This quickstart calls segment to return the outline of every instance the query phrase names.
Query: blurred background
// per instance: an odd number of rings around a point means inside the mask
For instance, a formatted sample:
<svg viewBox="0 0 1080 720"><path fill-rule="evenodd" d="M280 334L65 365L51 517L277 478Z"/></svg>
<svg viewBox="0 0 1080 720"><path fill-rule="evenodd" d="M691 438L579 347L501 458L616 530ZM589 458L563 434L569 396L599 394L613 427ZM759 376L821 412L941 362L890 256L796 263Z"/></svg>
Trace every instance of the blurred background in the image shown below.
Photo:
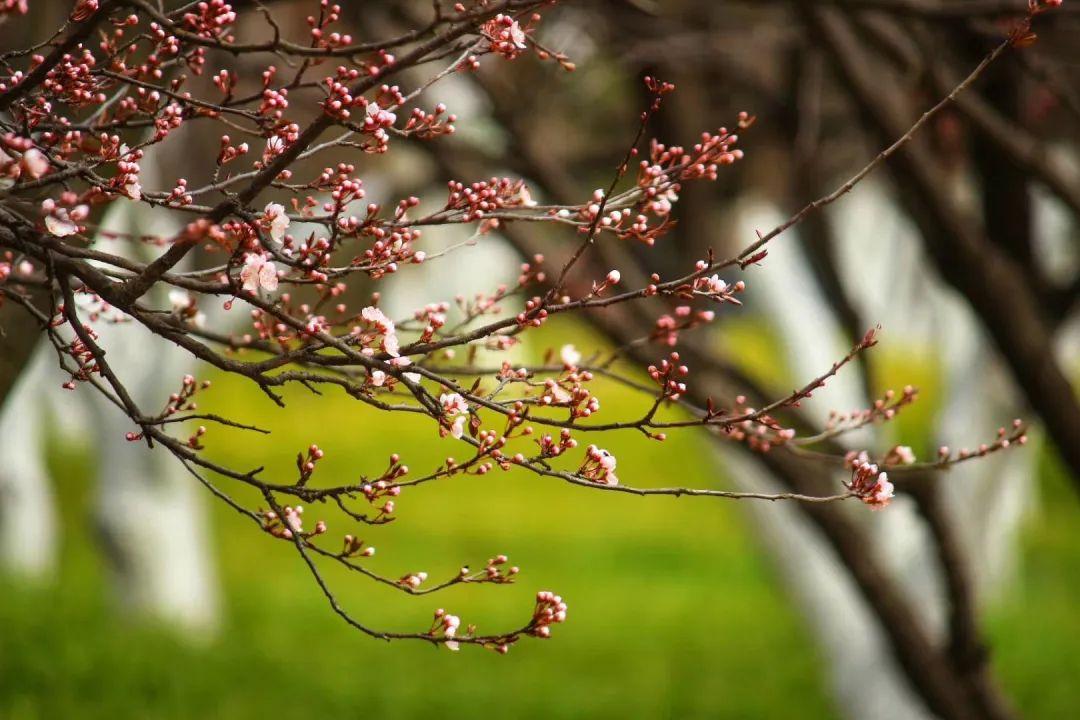
<svg viewBox="0 0 1080 720"><path fill-rule="evenodd" d="M793 423L820 429L831 411L864 407L887 389L918 385L921 400L892 422L825 449L909 447L928 460L940 445L975 448L1016 416L1033 425L1028 447L897 485L901 495L887 511L603 495L517 472L433 484L409 495L398 520L362 534L378 551L370 567L390 577L421 569L438 578L502 552L523 569L518 584L450 589L436 598L414 598L324 569L343 604L378 627L425 628L438 605L490 631L519 622L537 589L554 589L570 602L570 617L549 642L520 642L507 656L371 641L337 619L290 547L269 540L171 463L123 440L123 418L59 388L63 378L9 309L3 309L0 510L0 718L253 718L278 713L341 717L872 717L1073 717L1080 708L1080 504L1080 322L1080 87L1079 14L1066 2L1060 12L1037 19L1035 46L1006 54L904 151L846 197L775 241L761 264L723 279L748 283L744 304L680 346L704 394L774 398L822 372L871 326L883 326L881 345L803 408ZM739 141L747 157L712 183L685 187L674 213L679 225L653 249L602 242L579 273L583 281L617 266L631 283L655 271L668 278L712 250L727 257L851 176L961 80L1004 36L1024 1L664 2L566 2L546 11L535 37L577 63L570 75L526 55L510 63L488 59L479 73L450 77L423 96L425 107L442 101L459 116L457 134L431 143L397 142L386 156L355 158L371 200L392 202L411 193L439 204L446 179L522 176L540 202L575 203L609 182L648 99L640 79L648 73L678 85L648 129L660 141L686 144L749 111L758 121ZM287 467L313 441L326 451L322 476L343 479L381 471L393 450L418 469L440 464L449 450L426 423L386 418L347 398L292 391L279 411L258 390L115 329L110 339L147 398L164 398L184 371L214 381L199 406L272 429L267 438L216 430L207 453L233 466ZM758 457L705 433L687 432L647 445L634 434L605 438L626 484L814 491L841 478L828 466L779 454ZM544 228L511 227L380 284L391 315L514 280L522 256L566 257L576 239ZM657 314L559 319L515 351L515 365L570 341L585 354L649 334ZM342 24L358 41L392 36L426 21L430 2L343 3ZM180 175L199 182L194 146L216 154L217 137L193 129L153 157L162 188ZM37 3L29 16L0 26L3 47L46 38L68 12L63 3ZM169 219L131 209L102 219L108 229L167 233ZM647 401L612 384L597 390L610 417L632 416ZM266 2L278 24L302 37L312 2ZM424 235L430 254L470 238L448 227ZM238 27L241 41L266 35L256 12ZM326 512L333 534L351 531L344 517ZM232 69L257 78L263 58ZM406 88L424 81L423 70L399 79ZM667 352L643 345L645 362Z"/></svg>

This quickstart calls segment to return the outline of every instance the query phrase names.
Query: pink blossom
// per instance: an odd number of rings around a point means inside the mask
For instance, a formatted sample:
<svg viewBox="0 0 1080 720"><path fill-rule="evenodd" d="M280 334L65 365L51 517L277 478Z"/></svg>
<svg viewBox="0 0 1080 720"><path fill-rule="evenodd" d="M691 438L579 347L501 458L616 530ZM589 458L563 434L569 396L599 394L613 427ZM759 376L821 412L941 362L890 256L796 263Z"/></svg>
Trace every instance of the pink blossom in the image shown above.
<svg viewBox="0 0 1080 720"><path fill-rule="evenodd" d="M375 327L378 332L383 335L383 347L386 352L391 355L397 357L399 352L399 344L396 334L396 330L394 322L385 315L379 308L373 306L369 306L362 309L361 314L362 319Z"/></svg>
<svg viewBox="0 0 1080 720"><path fill-rule="evenodd" d="M140 200L142 196L141 192L142 188L137 176L130 176L125 183L122 190L123 194L133 200Z"/></svg>
<svg viewBox="0 0 1080 720"><path fill-rule="evenodd" d="M188 309L192 303L192 299L188 292L177 288L174 288L169 290L168 297L173 311L180 311Z"/></svg>
<svg viewBox="0 0 1080 720"><path fill-rule="evenodd" d="M599 484L614 486L620 484L615 471L617 463L616 458L609 452L594 445L590 445L586 450L586 459L579 472L583 477Z"/></svg>
<svg viewBox="0 0 1080 720"><path fill-rule="evenodd" d="M468 412L468 405L464 398L458 393L445 393L440 395L439 400L445 414L449 419Z"/></svg>
<svg viewBox="0 0 1080 720"><path fill-rule="evenodd" d="M538 203L533 199L527 186L523 183L522 183L517 195L516 199L519 204L524 207L535 207Z"/></svg>
<svg viewBox="0 0 1080 720"><path fill-rule="evenodd" d="M270 292L276 291L278 284L277 266L264 255L257 253L250 253L245 258L245 262L240 274L244 289L252 293L257 292L260 287Z"/></svg>
<svg viewBox="0 0 1080 720"><path fill-rule="evenodd" d="M268 203L264 209L264 219L268 222L270 235L275 242L280 243L283 241L285 233L290 224L290 220L287 215L284 206L278 203Z"/></svg>
<svg viewBox="0 0 1080 720"><path fill-rule="evenodd" d="M451 425L450 434L454 439L462 439L464 432L464 428L466 417L463 415L457 417Z"/></svg>
<svg viewBox="0 0 1080 720"><path fill-rule="evenodd" d="M47 199L41 203L43 210L47 213L44 220L48 232L54 236L61 237L72 235L79 231L78 223L86 218L90 212L87 205L79 205L70 209L58 206L52 199Z"/></svg>
<svg viewBox="0 0 1080 720"><path fill-rule="evenodd" d="M577 350L573 344L567 344L562 346L560 353L560 359L567 367L576 367L582 358L581 353Z"/></svg>
<svg viewBox="0 0 1080 720"><path fill-rule="evenodd" d="M728 292L729 288L728 284L716 275L712 275L711 277L705 278L705 284L708 292L715 294L722 294Z"/></svg>
<svg viewBox="0 0 1080 720"><path fill-rule="evenodd" d="M418 588L427 578L428 574L422 571L421 572L413 573L405 576L399 581L401 585L414 589Z"/></svg>
<svg viewBox="0 0 1080 720"><path fill-rule="evenodd" d="M872 489L871 494L863 500L874 509L881 509L888 505L891 500L894 496L894 486L888 479L887 473L883 472L878 475L877 480Z"/></svg>
<svg viewBox="0 0 1080 720"><path fill-rule="evenodd" d="M525 33L518 22L515 20L508 26L509 37L515 46L520 49L525 49L527 45L526 41L527 37Z"/></svg>
<svg viewBox="0 0 1080 720"><path fill-rule="evenodd" d="M49 160L42 152L35 148L30 148L24 152L21 162L22 167L31 177L36 179L41 177L47 173L50 166Z"/></svg>

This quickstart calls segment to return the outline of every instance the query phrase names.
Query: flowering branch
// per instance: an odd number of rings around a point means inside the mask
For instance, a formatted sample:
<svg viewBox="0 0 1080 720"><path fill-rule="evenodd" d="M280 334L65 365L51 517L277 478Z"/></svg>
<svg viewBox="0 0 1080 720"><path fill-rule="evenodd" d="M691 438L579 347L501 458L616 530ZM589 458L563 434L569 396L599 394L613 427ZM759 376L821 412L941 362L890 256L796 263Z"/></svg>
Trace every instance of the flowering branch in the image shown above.
<svg viewBox="0 0 1080 720"><path fill-rule="evenodd" d="M394 521L403 492L453 477L519 469L586 488L631 494L828 503L856 498L876 508L886 505L893 491L884 469L908 457L896 449L878 461L802 449L864 425L889 420L915 393L886 398L861 415L840 418L825 432L800 436L795 424L782 421L877 339L872 330L824 373L783 397L754 408L741 395L728 404L687 400L692 369L677 349L684 336L714 321L718 312L738 312L746 281L724 282L718 271L744 272L766 258L766 244L816 210L839 199L896 152L1021 36L1002 43L960 84L852 179L725 261L709 255L666 282L655 272L644 285L627 287L618 268L578 281L586 251L602 241L656 244L672 226L671 212L685 183L711 181L743 156L737 133L721 126L687 147L653 141L630 177L652 114L674 85L646 78L652 100L609 186L581 202L541 206L523 180L503 177L449 183L445 200L425 202L413 195L385 205L369 202L356 164L405 140L432 144L455 131L456 116L444 105L419 106L446 77L475 71L485 56L513 62L527 55L572 71L573 62L535 41L544 1L460 2L415 30L379 43L358 43L335 29L341 8L323 0L309 20L310 45L287 40L269 10L260 12L273 32L272 40L237 44L234 30L244 15L222 0L209 0L166 13L143 0L80 0L71 16L76 28L46 56L31 55L28 69L11 70L0 85L0 299L13 301L38 321L69 377L68 390L87 385L108 398L135 425L126 438L171 452L209 491L274 538L292 543L334 611L360 632L382 639L419 639L456 649L466 643L504 652L522 637L546 638L568 611L561 597L541 591L529 621L508 633L482 634L440 608L429 631L404 633L376 630L344 610L323 578L316 557L411 595L428 595L458 584L511 584L519 571L498 554L479 573L465 569L436 584L422 571L384 577L363 565L375 549L352 533L342 535L340 552L323 544L331 529L323 518L304 527L305 506L336 507L346 521L378 528ZM95 327L131 321L218 370L250 380L279 407L286 406L281 387L335 387L379 411L428 417L434 434L465 453L417 475L394 452L381 475L323 483L317 444L298 453L294 479L267 481L267 469L236 470L206 458L218 426L263 433L252 423L198 411L195 396L211 388L188 375L156 414L139 407L112 366ZM780 448L849 465L852 478L826 493L752 493L688 487L638 487L621 484L614 455L594 444L578 448L580 435L629 431L663 442L665 431L699 427L764 455ZM519 277L472 299L429 303L402 319L387 316L377 292L359 303L350 285L361 278L374 282L446 255L424 251L424 233L444 226L471 224L480 239L503 225L526 222L570 230L581 239L565 261L550 269L539 254L523 265ZM649 312L665 303L650 334L630 341L635 349L658 347L663 357L622 370L625 356L589 363L568 343L535 366L487 368L475 361L479 349L503 353L555 317L622 307ZM197 124L226 130L204 155L205 179L155 189L144 178L144 164L175 146L176 130ZM109 230L103 209L134 202L184 220L173 237L134 237ZM631 419L593 419L602 412L596 378L611 378L640 394L644 402ZM234 57L303 57L292 80L280 82L275 64L244 80L228 69ZM266 507L246 508L210 480L215 477L257 490ZM93 246L98 236L159 253L147 262ZM979 456L1024 442L1020 425L974 454ZM204 309L219 302L234 322L211 327ZM39 308L24 290L32 286L49 290L49 308ZM327 62L339 63L317 82L306 75ZM98 47L84 44L95 28L109 23ZM970 459L945 451L935 468ZM184 270L198 248L212 261ZM748 131L755 118L740 112L735 128ZM315 117L300 125L298 107ZM414 89L388 83L400 75Z"/></svg>

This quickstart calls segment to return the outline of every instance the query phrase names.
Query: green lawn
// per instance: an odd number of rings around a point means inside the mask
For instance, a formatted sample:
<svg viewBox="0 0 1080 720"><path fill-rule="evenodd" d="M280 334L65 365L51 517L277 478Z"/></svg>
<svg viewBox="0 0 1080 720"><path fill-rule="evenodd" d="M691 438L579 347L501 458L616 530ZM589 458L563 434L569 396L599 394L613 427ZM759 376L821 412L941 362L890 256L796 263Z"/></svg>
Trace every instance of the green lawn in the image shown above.
<svg viewBox="0 0 1080 720"><path fill-rule="evenodd" d="M523 569L517 585L454 588L440 595L414 598L329 568L327 574L348 610L370 625L395 631L425 628L435 607L444 606L487 632L516 627L528 616L536 589L555 589L570 602L570 616L549 641L522 641L505 657L469 647L456 654L422 644L377 642L355 633L333 615L289 545L273 541L220 502L213 505L214 530L226 603L223 629L213 642L190 645L167 630L127 621L111 613L87 518L87 488L78 452L57 450L66 537L58 584L36 589L6 582L0 605L0 719L46 718L315 717L412 717L493 715L497 717L832 717L820 658L736 503L698 499L643 499L589 491L515 472L433 483L400 496L398 521L360 534L379 548L370 567L393 577L422 568L438 579L503 551ZM1029 524L1022 581L988 619L1006 687L1029 717L1060 718L1076 707L1077 693L1068 683L1080 675L1080 623L1073 609L1080 585L1080 553L1076 541L1077 502L1063 480L1048 467L1049 510ZM315 478L341 482L381 470L391 449L418 470L439 463L455 444L437 437L428 421L397 424L388 442L385 419L341 395L289 394L290 412L277 412L251 388L219 381L202 408L235 411L275 431L268 439L215 430L208 436L209 454L240 464L286 468L296 452L314 440L328 453ZM686 432L661 445L629 433L603 443L619 456L622 478L637 484L721 485L699 436ZM606 396L604 414L627 416L640 401L620 394ZM325 512L335 544L351 528L337 513ZM310 507L307 522L321 515Z"/></svg>

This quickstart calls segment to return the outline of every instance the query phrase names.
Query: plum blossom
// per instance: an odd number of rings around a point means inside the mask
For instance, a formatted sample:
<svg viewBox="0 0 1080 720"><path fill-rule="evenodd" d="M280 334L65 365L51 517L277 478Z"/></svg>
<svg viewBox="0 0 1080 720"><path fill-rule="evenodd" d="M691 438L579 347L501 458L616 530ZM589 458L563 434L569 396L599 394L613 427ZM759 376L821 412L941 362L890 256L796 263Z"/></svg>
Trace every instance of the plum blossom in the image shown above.
<svg viewBox="0 0 1080 720"><path fill-rule="evenodd" d="M440 403L447 417L454 417L468 412L468 405L464 398L458 393L445 393L440 395Z"/></svg>
<svg viewBox="0 0 1080 720"><path fill-rule="evenodd" d="M657 217L665 217L670 214L674 204L679 199L677 193L671 188L666 191L658 194L650 204L650 208Z"/></svg>
<svg viewBox="0 0 1080 720"><path fill-rule="evenodd" d="M122 190L123 194L133 200L140 200L142 196L141 192L142 188L137 176L129 176L123 186Z"/></svg>
<svg viewBox="0 0 1080 720"><path fill-rule="evenodd" d="M897 445L888 452L883 459L883 464L888 465L910 465L916 462L915 455L910 446L905 446Z"/></svg>
<svg viewBox="0 0 1080 720"><path fill-rule="evenodd" d="M281 243L290 224L290 220L287 215L284 206L278 203L268 203L264 209L264 219L268 223L270 235L273 241L277 243Z"/></svg>
<svg viewBox="0 0 1080 720"><path fill-rule="evenodd" d="M534 207L538 204L536 200L533 199L527 186L523 182L515 199L518 204L524 207Z"/></svg>
<svg viewBox="0 0 1080 720"><path fill-rule="evenodd" d="M276 291L278 284L277 265L261 253L248 253L245 258L245 262L240 274L244 289L252 293L257 292L260 287L270 292Z"/></svg>
<svg viewBox="0 0 1080 720"><path fill-rule="evenodd" d="M614 486L620 484L615 471L617 463L616 458L609 452L594 445L590 445L586 450L586 459L579 472L584 477L599 484Z"/></svg>
<svg viewBox="0 0 1080 720"><path fill-rule="evenodd" d="M87 205L79 205L70 209L58 206L51 198L42 202L42 208L46 213L44 220L46 228L49 233L57 237L65 237L76 233L80 230L78 223L86 218L89 214L89 209Z"/></svg>
<svg viewBox="0 0 1080 720"><path fill-rule="evenodd" d="M34 179L40 178L47 173L50 165L49 160L42 152L35 148L29 148L24 153L21 160L21 168Z"/></svg>
<svg viewBox="0 0 1080 720"><path fill-rule="evenodd" d="M444 624L444 637L452 638L455 637L457 629L460 624L460 620L457 616L447 615ZM445 644L447 648L453 651L458 651L460 648L460 643L455 640L448 640Z"/></svg>
<svg viewBox="0 0 1080 720"><path fill-rule="evenodd" d="M267 139L266 144L265 153L270 156L276 156L285 150L286 146L284 139L277 135L274 135Z"/></svg>
<svg viewBox="0 0 1080 720"><path fill-rule="evenodd" d="M560 596L548 591L537 592L537 600L531 625L530 634L542 638L549 638L551 633L550 625L565 622L567 615L567 605Z"/></svg>
<svg viewBox="0 0 1080 720"><path fill-rule="evenodd" d="M526 41L527 37L525 33L518 22L515 20L509 25L508 29L509 37L515 46L520 49L525 49L527 45Z"/></svg>
<svg viewBox="0 0 1080 720"><path fill-rule="evenodd" d="M29 145L30 141L21 138L11 141L16 148L23 148L21 157L14 157L7 152L4 147L0 145L0 176L3 176L3 187L8 187L24 174L33 179L38 179L48 172L50 165L48 158L39 150ZM4 139L12 139L11 134Z"/></svg>
<svg viewBox="0 0 1080 720"><path fill-rule="evenodd" d="M302 519L303 507L299 505L295 507L286 507L284 511L285 518L285 523L288 529L297 532L302 532Z"/></svg>
<svg viewBox="0 0 1080 720"><path fill-rule="evenodd" d="M450 435L456 439L461 439L464 434L464 428L466 417L464 416L455 417L450 429Z"/></svg>
<svg viewBox="0 0 1080 720"><path fill-rule="evenodd" d="M562 346L560 353L560 360L568 367L576 367L582 358L581 353L577 350L573 344L567 344Z"/></svg>
<svg viewBox="0 0 1080 720"><path fill-rule="evenodd" d="M720 279L718 275L713 275L704 279L704 284L707 292L718 295L723 294L729 291L729 287L727 283L721 279Z"/></svg>
<svg viewBox="0 0 1080 720"><path fill-rule="evenodd" d="M458 393L445 393L440 395L439 399L446 419L452 421L449 429L450 435L456 439L460 439L464 433L464 428L468 412L468 405L464 398Z"/></svg>
<svg viewBox="0 0 1080 720"><path fill-rule="evenodd" d="M372 101L367 103L365 110L365 129L380 129L391 126L395 123L397 119L396 114L388 110L384 109L376 102Z"/></svg>
<svg viewBox="0 0 1080 720"><path fill-rule="evenodd" d="M853 450L845 459L846 465L851 468L852 476L847 486L852 493L873 509L881 509L888 505L894 495L894 486L889 480L886 472L880 471L878 465L871 462L866 452L855 453Z"/></svg>
<svg viewBox="0 0 1080 720"><path fill-rule="evenodd" d="M168 298L171 306L174 311L180 311L188 309L192 303L192 299L188 292L177 288L169 289Z"/></svg>
<svg viewBox="0 0 1080 720"><path fill-rule="evenodd" d="M891 500L894 496L894 486L889 480L886 472L881 472L878 476L869 496L862 500L874 509L881 509L888 505Z"/></svg>
<svg viewBox="0 0 1080 720"><path fill-rule="evenodd" d="M399 583L404 586L415 590L427 579L428 575L426 572L420 571L422 572L412 573L400 578Z"/></svg>
<svg viewBox="0 0 1080 720"><path fill-rule="evenodd" d="M362 309L361 318L368 323L374 326L377 331L383 335L383 348L389 354L397 358L400 349L394 322L383 313L378 307L369 306Z"/></svg>

